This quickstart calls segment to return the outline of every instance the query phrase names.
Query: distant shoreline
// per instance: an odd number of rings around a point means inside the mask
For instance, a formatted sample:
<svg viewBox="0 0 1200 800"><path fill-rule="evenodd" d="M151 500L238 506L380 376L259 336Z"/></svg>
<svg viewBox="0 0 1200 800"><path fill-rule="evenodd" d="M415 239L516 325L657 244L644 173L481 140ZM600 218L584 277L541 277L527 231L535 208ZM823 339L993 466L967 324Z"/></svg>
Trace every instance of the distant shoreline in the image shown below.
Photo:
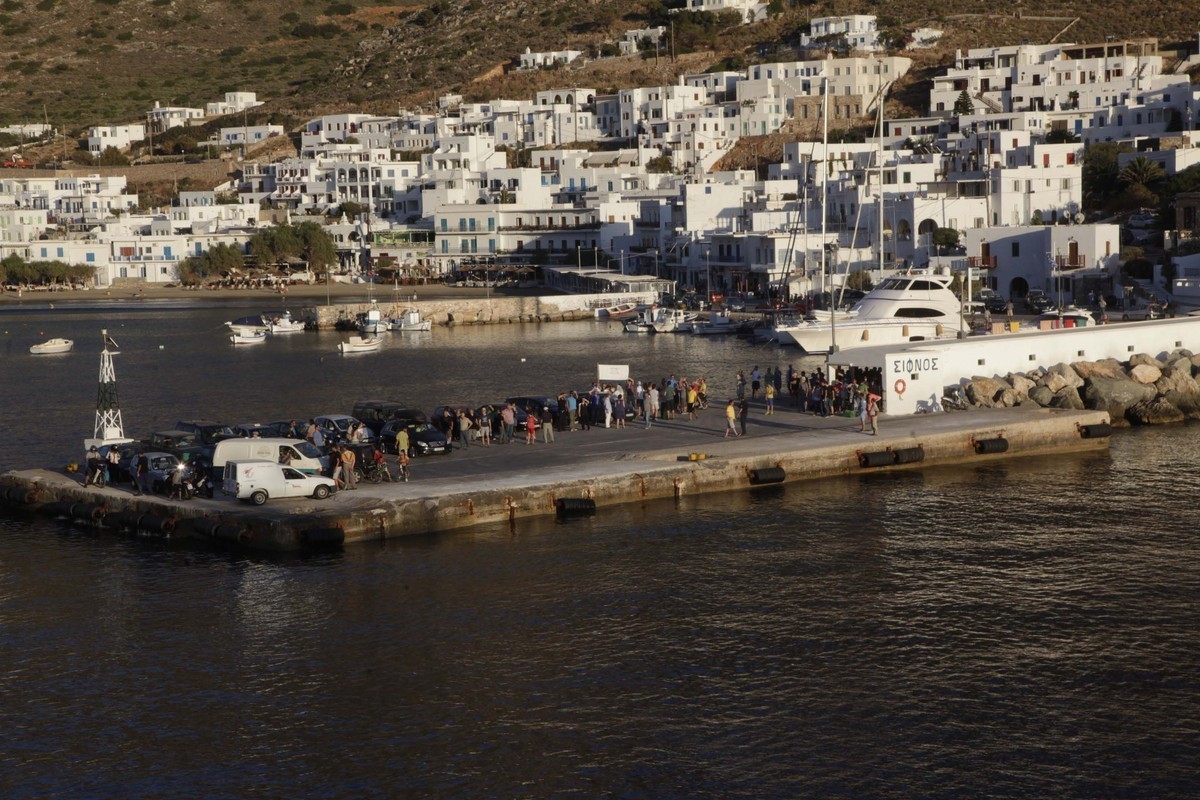
<svg viewBox="0 0 1200 800"><path fill-rule="evenodd" d="M0 309L16 307L38 307L79 302L109 302L123 304L160 300L192 300L206 302L244 303L250 301L290 302L308 305L322 303L328 298L332 301L347 303L368 301L370 284L332 283L328 285L315 283L290 285L285 293L263 288L199 290L159 286L132 287L128 286L82 290L42 291L0 292ZM419 299L449 299L487 296L489 289L482 287L461 287L442 284L412 285L393 287L385 284L374 286L374 298L383 305L398 300L409 303L414 295ZM547 293L545 289L492 289L491 294L497 296L533 296Z"/></svg>

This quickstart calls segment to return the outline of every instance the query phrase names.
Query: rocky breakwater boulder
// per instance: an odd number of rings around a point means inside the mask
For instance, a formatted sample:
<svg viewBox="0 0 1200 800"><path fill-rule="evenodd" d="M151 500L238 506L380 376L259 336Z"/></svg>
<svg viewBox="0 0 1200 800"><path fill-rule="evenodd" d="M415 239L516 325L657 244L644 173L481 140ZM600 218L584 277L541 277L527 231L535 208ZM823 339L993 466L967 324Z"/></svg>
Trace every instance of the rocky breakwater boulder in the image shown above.
<svg viewBox="0 0 1200 800"><path fill-rule="evenodd" d="M1146 354L1137 354L1124 363L1111 359L1055 365L1045 370L1036 369L1026 373L1009 373L1004 379L975 376L965 387L966 398L973 406L984 407L1033 404L1044 407L1103 410L1108 412L1114 425L1154 425L1180 421L1186 418L1200 419L1200 383L1195 379L1200 370L1200 358L1185 350L1177 350L1161 360Z"/></svg>

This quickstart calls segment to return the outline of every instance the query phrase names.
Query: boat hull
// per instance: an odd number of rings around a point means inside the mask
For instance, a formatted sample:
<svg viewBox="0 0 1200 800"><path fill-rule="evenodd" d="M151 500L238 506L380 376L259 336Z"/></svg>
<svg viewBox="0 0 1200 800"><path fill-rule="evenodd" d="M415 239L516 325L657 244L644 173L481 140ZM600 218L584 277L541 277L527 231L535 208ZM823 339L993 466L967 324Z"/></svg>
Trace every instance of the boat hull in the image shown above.
<svg viewBox="0 0 1200 800"><path fill-rule="evenodd" d="M35 355L46 355L61 354L69 352L73 349L73 341L65 339L52 339L46 342L31 346L29 352Z"/></svg>
<svg viewBox="0 0 1200 800"><path fill-rule="evenodd" d="M843 324L811 323L786 329L779 329L776 333L778 344L796 346L811 354L828 353L835 341L839 350L935 339L955 335L942 323L913 320L876 320L868 323L848 321Z"/></svg>

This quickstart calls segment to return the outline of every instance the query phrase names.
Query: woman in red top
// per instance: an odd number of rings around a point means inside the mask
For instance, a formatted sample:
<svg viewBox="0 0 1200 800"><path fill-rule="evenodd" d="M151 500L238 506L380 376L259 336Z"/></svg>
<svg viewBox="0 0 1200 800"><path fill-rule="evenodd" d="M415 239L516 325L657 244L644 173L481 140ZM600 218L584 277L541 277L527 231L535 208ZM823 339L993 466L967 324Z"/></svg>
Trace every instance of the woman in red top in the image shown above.
<svg viewBox="0 0 1200 800"><path fill-rule="evenodd" d="M527 414L526 427L526 444L529 445L536 444L536 425L537 423L535 414L531 412Z"/></svg>

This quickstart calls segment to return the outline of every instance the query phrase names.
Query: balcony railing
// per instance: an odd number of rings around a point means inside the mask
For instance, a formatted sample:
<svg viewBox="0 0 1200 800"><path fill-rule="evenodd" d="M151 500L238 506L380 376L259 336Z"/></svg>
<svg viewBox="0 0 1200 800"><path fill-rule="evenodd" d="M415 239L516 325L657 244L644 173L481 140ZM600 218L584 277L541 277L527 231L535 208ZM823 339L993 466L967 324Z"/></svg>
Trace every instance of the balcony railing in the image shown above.
<svg viewBox="0 0 1200 800"><path fill-rule="evenodd" d="M1060 271L1078 269L1082 268L1086 266L1086 262L1083 256L1078 254L1073 256L1063 256L1061 255L1055 256L1055 268Z"/></svg>
<svg viewBox="0 0 1200 800"><path fill-rule="evenodd" d="M987 256L975 256L967 258L968 267L974 269L993 269L997 267L997 257L991 255Z"/></svg>

